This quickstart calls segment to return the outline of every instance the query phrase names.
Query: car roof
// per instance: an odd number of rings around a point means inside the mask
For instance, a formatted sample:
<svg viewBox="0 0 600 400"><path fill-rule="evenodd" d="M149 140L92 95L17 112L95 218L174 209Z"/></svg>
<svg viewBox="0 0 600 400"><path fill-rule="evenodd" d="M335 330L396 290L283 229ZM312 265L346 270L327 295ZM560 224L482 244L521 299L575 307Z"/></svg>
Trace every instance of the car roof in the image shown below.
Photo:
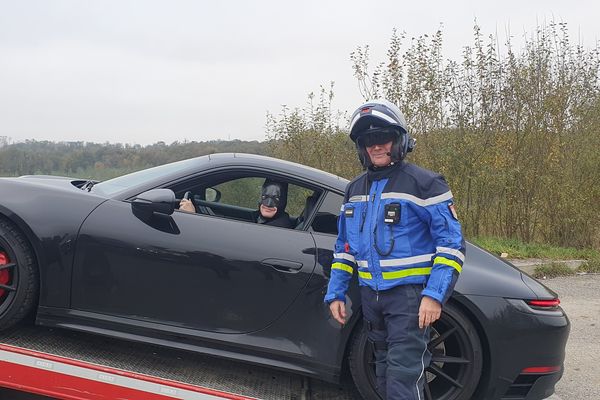
<svg viewBox="0 0 600 400"><path fill-rule="evenodd" d="M179 161L175 163L183 163L182 168L156 179L146 181L145 184L129 187L110 196L116 199L126 199L143 191L148 190L167 181L176 180L185 176L191 176L201 173L208 173L212 170L220 170L224 168L238 167L259 170L269 173L280 174L287 177L304 181L338 192L343 193L348 182L346 179L330 173L300 164L267 156L242 153L216 153Z"/></svg>
<svg viewBox="0 0 600 400"><path fill-rule="evenodd" d="M314 181L337 190L343 191L348 183L348 180L339 176L311 167L289 161L267 156L244 153L217 153L199 158L209 157L210 168L225 166L246 166L270 169L274 171L297 176Z"/></svg>

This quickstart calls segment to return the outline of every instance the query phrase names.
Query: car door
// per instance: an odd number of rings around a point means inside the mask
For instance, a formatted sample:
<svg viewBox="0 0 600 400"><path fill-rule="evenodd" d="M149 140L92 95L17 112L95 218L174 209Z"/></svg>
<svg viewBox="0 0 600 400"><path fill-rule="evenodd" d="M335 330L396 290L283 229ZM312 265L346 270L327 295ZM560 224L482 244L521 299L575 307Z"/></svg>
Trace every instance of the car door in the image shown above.
<svg viewBox="0 0 600 400"><path fill-rule="evenodd" d="M98 207L82 225L78 239L73 273L72 296L72 308L98 313L213 332L236 333L255 331L265 327L281 316L297 297L315 268L315 244L310 232L276 227L213 216L176 211L171 215L156 215L148 222L134 216L130 202L110 200Z"/></svg>

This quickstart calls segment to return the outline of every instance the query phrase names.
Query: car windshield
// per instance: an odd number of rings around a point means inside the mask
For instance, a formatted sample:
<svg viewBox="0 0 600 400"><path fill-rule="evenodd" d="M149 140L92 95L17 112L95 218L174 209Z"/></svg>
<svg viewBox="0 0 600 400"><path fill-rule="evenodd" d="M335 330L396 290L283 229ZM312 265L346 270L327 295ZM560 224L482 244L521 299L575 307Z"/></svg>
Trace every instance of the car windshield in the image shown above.
<svg viewBox="0 0 600 400"><path fill-rule="evenodd" d="M135 172L98 183L93 186L92 191L109 197L122 191L136 186L150 180L160 180L160 178L166 177L178 171L187 169L193 165L198 163L198 159L189 159L185 160L159 166Z"/></svg>

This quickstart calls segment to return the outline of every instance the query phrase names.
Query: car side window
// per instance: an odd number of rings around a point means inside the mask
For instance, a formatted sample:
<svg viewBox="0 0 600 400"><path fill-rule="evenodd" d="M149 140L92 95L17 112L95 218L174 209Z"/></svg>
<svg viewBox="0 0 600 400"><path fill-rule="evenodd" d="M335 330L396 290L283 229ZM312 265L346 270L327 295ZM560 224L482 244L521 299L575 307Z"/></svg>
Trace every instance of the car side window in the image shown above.
<svg viewBox="0 0 600 400"><path fill-rule="evenodd" d="M262 177L246 177L232 180L213 186L213 188L220 192L221 196L219 202L223 204L254 209L258 207L262 185L266 179ZM313 194L312 190L290 183L288 183L287 203L286 210L290 216L297 216L303 211L305 204L305 199L309 196Z"/></svg>
<svg viewBox="0 0 600 400"><path fill-rule="evenodd" d="M337 235L338 231L337 226L337 221L343 201L343 196L332 192L328 192L325 197L312 222L311 227L315 232Z"/></svg>
<svg viewBox="0 0 600 400"><path fill-rule="evenodd" d="M259 198L262 184L264 182L264 178L254 177L243 177L218 184L213 186L213 188L220 192L221 196L219 202L223 204L253 209L257 208Z"/></svg>
<svg viewBox="0 0 600 400"><path fill-rule="evenodd" d="M188 184L187 187L193 186L192 190L194 204L198 213L202 214L251 222L256 222L259 215L258 204L260 199L262 186L267 178L277 181L287 182L287 205L285 210L289 215L292 229L302 229L301 223L306 219L305 212L308 197L317 197L321 192L287 181L276 176L269 177L263 176L240 176L224 175L220 178L215 177L212 182L206 181L192 185ZM176 194L185 192L187 186L183 184L176 188Z"/></svg>
<svg viewBox="0 0 600 400"><path fill-rule="evenodd" d="M288 184L288 201L286 209L289 214L296 217L303 213L306 203L306 198L314 194L314 191L297 185L292 184Z"/></svg>

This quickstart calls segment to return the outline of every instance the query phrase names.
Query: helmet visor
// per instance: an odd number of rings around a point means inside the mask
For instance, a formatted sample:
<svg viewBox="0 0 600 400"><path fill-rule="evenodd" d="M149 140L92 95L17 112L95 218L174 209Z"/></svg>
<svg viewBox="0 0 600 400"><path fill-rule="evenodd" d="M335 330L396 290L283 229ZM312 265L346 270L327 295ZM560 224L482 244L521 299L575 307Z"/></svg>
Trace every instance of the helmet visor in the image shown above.
<svg viewBox="0 0 600 400"><path fill-rule="evenodd" d="M382 145L392 141L398 137L398 131L394 129L388 128L378 128L376 129L371 129L367 131L357 138L357 143L362 146L367 147L371 147L375 145Z"/></svg>

